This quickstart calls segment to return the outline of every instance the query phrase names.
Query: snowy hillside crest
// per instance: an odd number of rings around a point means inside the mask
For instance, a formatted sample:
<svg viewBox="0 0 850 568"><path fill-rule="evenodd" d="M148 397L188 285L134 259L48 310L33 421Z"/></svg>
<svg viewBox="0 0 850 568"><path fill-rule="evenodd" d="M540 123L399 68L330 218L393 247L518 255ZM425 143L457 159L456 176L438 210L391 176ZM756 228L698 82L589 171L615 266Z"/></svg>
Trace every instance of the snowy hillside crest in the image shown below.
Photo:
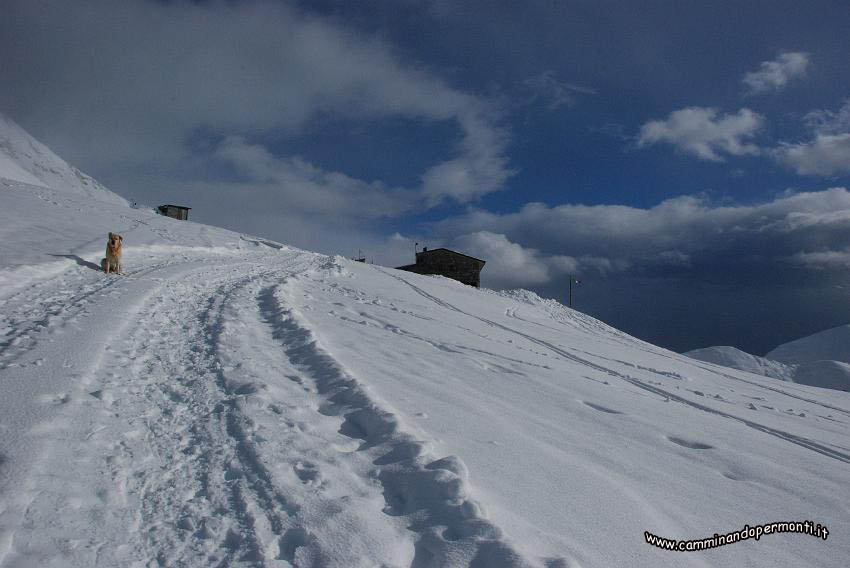
<svg viewBox="0 0 850 568"><path fill-rule="evenodd" d="M97 200L127 205L127 201L109 190L90 176L70 165L43 144L34 138L8 117L0 113L0 177L29 184L47 187L58 190L77 194Z"/></svg>
<svg viewBox="0 0 850 568"><path fill-rule="evenodd" d="M767 353L764 357L754 356L730 346L721 346L698 349L686 352L685 355L700 360L786 381L802 384L846 391L850 391L850 325L843 325L816 333L781 345Z"/></svg>

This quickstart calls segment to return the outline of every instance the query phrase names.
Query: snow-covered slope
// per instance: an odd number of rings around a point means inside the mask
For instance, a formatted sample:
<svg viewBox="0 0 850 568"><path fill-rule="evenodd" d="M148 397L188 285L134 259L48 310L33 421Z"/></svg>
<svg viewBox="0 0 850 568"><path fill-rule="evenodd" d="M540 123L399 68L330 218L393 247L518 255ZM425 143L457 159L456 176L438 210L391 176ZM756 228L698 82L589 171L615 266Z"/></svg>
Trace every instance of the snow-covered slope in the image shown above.
<svg viewBox="0 0 850 568"><path fill-rule="evenodd" d="M0 567L185 566L541 568L635 566L845 566L850 553L850 394L789 383L691 359L642 342L583 314L527 292L490 293L453 282L306 252L261 239L100 201L75 192L0 179L0 541ZM808 520L828 527L828 540L804 534L772 534L700 552L672 552L647 544L644 531L671 539L702 539L763 523ZM126 276L104 275L97 266L108 230L124 234Z"/></svg>
<svg viewBox="0 0 850 568"><path fill-rule="evenodd" d="M850 391L850 364L832 360L821 360L801 365L797 367L794 376L794 382L801 384L841 390L846 391Z"/></svg>
<svg viewBox="0 0 850 568"><path fill-rule="evenodd" d="M94 179L70 165L44 145L36 140L12 120L0 113L0 178L57 189L61 191L88 197L92 199L127 205L127 201L110 191Z"/></svg>
<svg viewBox="0 0 850 568"><path fill-rule="evenodd" d="M790 364L800 364L826 360L840 361L850 363L850 325L843 325L816 333L812 335L783 344L772 350L765 355L766 358Z"/></svg>
<svg viewBox="0 0 850 568"><path fill-rule="evenodd" d="M794 367L762 357L755 356L731 346L714 346L685 352L684 355L695 359L741 370L764 376L776 378L787 381L793 381Z"/></svg>
<svg viewBox="0 0 850 568"><path fill-rule="evenodd" d="M845 325L820 332L782 345L771 351L764 357L754 356L733 347L721 346L693 350L683 354L691 358L778 379L807 385L846 391L850 391L850 345L850 325Z"/></svg>
<svg viewBox="0 0 850 568"><path fill-rule="evenodd" d="M0 286L0 566L411 566L536 567L778 565L843 566L850 552L849 470L850 394L786 383L700 362L650 345L532 293L492 293L445 280L313 254L243 235L116 205L99 205L96 212L82 196L7 181L0 190L0 223L6 279ZM801 534L778 534L697 553L669 552L645 543L644 530L668 538L694 539L779 520L811 520L829 527L828 541ZM127 277L106 276L95 268L108 229L125 234Z"/></svg>

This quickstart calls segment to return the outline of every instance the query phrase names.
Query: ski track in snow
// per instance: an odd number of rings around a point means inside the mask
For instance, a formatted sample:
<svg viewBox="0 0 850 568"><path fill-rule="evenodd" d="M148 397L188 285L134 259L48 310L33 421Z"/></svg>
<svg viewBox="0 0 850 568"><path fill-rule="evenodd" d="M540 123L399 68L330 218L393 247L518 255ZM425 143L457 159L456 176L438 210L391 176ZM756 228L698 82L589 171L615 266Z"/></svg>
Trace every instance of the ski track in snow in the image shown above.
<svg viewBox="0 0 850 568"><path fill-rule="evenodd" d="M101 327L88 369L80 371L78 388L41 397L41 403L59 409L49 425L36 426L55 433L34 463L32 478L21 500L19 521L0 550L0 564L5 568L24 566L407 566L421 568L444 566L513 567L530 566L505 540L501 530L483 517L477 503L466 495L466 468L457 456L433 457L430 443L406 434L395 415L382 407L320 346L298 313L287 305L286 280L318 267L317 255L290 252L290 258L271 266L239 260L157 260L122 277L93 276L84 261L53 281L42 281L4 299L3 324L11 330L0 346L0 367L13 368L41 363L26 361L49 347L51 335ZM104 320L93 305L122 311ZM124 302L125 294L141 292L135 301ZM329 258L319 269L339 268ZM566 565L558 559L548 559L546 566Z"/></svg>

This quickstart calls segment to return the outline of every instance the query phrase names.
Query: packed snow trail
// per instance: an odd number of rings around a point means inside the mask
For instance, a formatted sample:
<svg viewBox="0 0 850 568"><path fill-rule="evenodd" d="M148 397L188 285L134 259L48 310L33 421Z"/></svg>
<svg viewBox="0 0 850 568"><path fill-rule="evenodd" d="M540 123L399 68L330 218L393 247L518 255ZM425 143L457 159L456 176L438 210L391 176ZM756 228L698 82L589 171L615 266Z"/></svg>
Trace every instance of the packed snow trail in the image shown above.
<svg viewBox="0 0 850 568"><path fill-rule="evenodd" d="M57 416L29 412L43 421L33 427L52 434L33 464L18 456L13 460L30 471L29 489L4 517L22 516L8 537L3 566L146 566L149 558L162 566L408 566L524 566L496 527L481 517L476 503L464 497L465 467L456 458L428 459L428 444L401 431L395 416L370 400L364 389L319 346L289 307L279 287L288 278L323 267L317 254L290 252L275 260L204 255L177 263L157 262L124 278L95 274L72 298L61 293L69 281L45 283L6 301L13 306L8 321L18 330L2 356L5 369L37 369L52 377L54 341L38 339L74 326L81 340L68 342L83 355L76 388L38 397L49 408L63 406ZM80 280L84 265L66 279ZM339 269L331 260L324 260L325 269ZM62 358L62 368L80 368ZM47 326L40 336L31 332L37 326ZM32 314L37 304L45 315Z"/></svg>

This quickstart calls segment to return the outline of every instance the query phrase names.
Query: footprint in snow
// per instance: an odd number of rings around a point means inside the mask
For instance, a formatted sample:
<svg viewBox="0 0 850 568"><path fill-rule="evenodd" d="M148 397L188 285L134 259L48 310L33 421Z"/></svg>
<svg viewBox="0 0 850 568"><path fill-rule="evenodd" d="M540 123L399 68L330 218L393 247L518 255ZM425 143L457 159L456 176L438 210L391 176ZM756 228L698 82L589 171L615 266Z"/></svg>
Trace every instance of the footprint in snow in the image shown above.
<svg viewBox="0 0 850 568"><path fill-rule="evenodd" d="M304 462L298 461L293 467L295 473L302 483L310 485L315 485L319 483L321 479L321 476L315 464L308 462Z"/></svg>
<svg viewBox="0 0 850 568"><path fill-rule="evenodd" d="M585 401L580 401L585 405L598 411L613 414L623 414L623 412L605 407L600 405Z"/></svg>
<svg viewBox="0 0 850 568"><path fill-rule="evenodd" d="M685 439L673 436L666 436L669 441L686 448L693 449L703 450L708 449L713 449L714 446L704 443Z"/></svg>

